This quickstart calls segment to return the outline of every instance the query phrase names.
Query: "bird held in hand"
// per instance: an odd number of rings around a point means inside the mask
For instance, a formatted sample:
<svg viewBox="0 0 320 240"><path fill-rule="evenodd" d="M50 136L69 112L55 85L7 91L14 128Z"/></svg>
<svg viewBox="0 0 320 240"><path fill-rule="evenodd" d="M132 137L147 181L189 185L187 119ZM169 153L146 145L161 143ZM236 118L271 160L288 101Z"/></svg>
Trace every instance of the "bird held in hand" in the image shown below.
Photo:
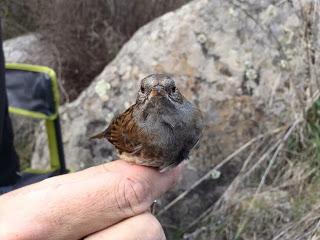
<svg viewBox="0 0 320 240"><path fill-rule="evenodd" d="M170 76L163 74L155 74L145 77L141 82L140 89L135 104L130 107L124 112L113 119L107 129L91 138L106 138L120 151L120 157L127 161L141 165L155 167L162 170L175 166L188 157L190 151L199 140L203 127L203 122L202 115L199 109L187 100L179 91L176 87L175 82Z"/></svg>

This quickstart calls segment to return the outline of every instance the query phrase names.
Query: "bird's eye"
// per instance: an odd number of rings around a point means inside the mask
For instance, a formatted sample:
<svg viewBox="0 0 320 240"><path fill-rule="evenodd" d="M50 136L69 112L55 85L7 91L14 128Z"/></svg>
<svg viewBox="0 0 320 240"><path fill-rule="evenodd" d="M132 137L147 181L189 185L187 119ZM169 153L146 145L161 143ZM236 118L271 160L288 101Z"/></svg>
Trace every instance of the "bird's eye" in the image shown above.
<svg viewBox="0 0 320 240"><path fill-rule="evenodd" d="M145 91L145 87L143 86L141 86L140 90L143 94Z"/></svg>
<svg viewBox="0 0 320 240"><path fill-rule="evenodd" d="M176 91L176 87L174 85L172 88L172 92L175 92Z"/></svg>

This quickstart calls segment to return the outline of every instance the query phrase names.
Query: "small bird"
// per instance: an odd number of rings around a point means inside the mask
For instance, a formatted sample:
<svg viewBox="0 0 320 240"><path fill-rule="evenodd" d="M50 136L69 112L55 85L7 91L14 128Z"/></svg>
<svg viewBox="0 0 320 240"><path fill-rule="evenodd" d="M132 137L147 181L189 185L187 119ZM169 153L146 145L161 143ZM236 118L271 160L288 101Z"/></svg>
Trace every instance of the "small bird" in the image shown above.
<svg viewBox="0 0 320 240"><path fill-rule="evenodd" d="M120 158L135 164L154 167L162 171L177 165L188 157L190 151L196 144L199 140L204 126L201 111L184 97L177 88L173 79L168 74L153 74L142 79L135 104L130 107L124 112L114 118L109 126L102 132L90 138L93 139L101 139L105 138L117 148L120 154Z"/></svg>

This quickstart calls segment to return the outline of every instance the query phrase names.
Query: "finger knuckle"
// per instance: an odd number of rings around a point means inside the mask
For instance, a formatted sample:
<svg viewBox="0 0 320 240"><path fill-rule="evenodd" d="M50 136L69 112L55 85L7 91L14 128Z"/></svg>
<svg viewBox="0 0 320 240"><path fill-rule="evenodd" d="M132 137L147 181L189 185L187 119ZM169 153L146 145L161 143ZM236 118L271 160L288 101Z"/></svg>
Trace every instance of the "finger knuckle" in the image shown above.
<svg viewBox="0 0 320 240"><path fill-rule="evenodd" d="M117 190L116 197L116 201L119 208L125 211L129 211L129 215L135 215L142 212L146 210L149 201L147 200L151 199L151 188L149 184L139 179L140 180L136 179L127 177L121 180L118 185Z"/></svg>

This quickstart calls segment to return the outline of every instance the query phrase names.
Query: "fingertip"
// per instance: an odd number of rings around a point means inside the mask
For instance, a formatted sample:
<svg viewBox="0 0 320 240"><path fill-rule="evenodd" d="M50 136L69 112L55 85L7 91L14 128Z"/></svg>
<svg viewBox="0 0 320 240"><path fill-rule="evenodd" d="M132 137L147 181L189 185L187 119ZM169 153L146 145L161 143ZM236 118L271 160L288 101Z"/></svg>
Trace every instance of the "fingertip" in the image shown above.
<svg viewBox="0 0 320 240"><path fill-rule="evenodd" d="M174 180L172 185L174 185L178 183L182 175L182 173L185 167L185 163L183 162L181 163L177 166L168 170L169 171L167 171L163 173L168 175Z"/></svg>
<svg viewBox="0 0 320 240"><path fill-rule="evenodd" d="M182 163L178 165L176 169L177 183L181 181L180 180L182 179L183 172L186 167L186 163L184 162L182 162Z"/></svg>
<svg viewBox="0 0 320 240"><path fill-rule="evenodd" d="M186 164L187 163L183 162L181 163L175 168L174 169L176 170L177 174L181 175L186 166Z"/></svg>

